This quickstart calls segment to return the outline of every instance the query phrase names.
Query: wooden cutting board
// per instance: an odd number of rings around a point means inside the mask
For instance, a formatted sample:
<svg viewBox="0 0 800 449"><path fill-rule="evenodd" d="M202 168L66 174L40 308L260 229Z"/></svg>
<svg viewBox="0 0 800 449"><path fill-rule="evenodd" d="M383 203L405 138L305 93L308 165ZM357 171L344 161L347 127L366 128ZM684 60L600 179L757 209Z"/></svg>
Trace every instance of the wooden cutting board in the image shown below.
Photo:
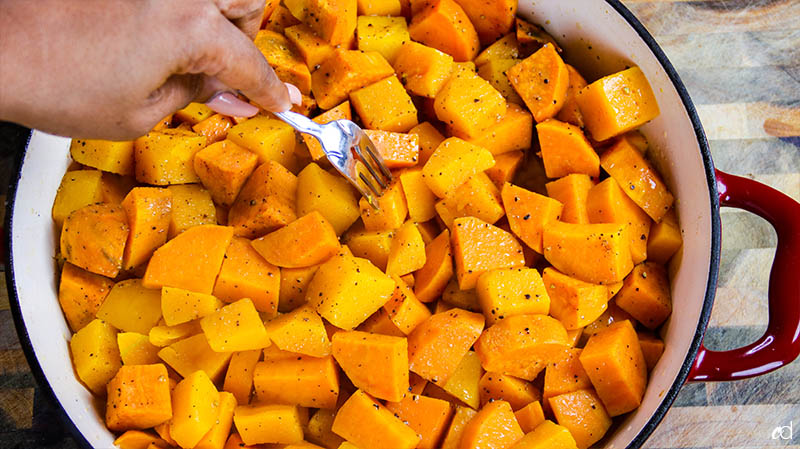
<svg viewBox="0 0 800 449"><path fill-rule="evenodd" d="M662 45L691 94L709 138L715 163L721 170L763 181L800 201L800 0L649 0L623 0ZM754 379L719 384L703 383L685 385L671 410L645 446L652 448L756 448L778 446L800 447L800 360L776 372ZM777 238L769 225L758 217L736 210L722 210L723 252L717 297L705 344L714 349L734 348L755 340L764 331L767 320L767 280ZM13 326L4 285L0 285L0 448L77 448L60 421L56 412L43 396L28 368ZM0 186L8 182L9 162L0 161Z"/></svg>

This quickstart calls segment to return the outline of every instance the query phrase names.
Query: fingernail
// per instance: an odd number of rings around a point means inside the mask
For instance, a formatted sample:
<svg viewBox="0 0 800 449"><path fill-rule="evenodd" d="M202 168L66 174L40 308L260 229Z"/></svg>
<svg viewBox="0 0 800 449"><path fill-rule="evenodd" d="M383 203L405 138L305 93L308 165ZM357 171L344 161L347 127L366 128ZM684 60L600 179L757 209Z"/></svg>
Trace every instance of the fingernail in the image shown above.
<svg viewBox="0 0 800 449"><path fill-rule="evenodd" d="M290 100L292 104L299 105L302 103L302 95L298 88L294 85L290 83L284 83L287 88L289 95Z"/></svg>
<svg viewBox="0 0 800 449"><path fill-rule="evenodd" d="M236 97L236 95L230 92L219 92L211 97L205 104L217 113L234 117L251 117L257 114L260 111L257 107L243 101Z"/></svg>

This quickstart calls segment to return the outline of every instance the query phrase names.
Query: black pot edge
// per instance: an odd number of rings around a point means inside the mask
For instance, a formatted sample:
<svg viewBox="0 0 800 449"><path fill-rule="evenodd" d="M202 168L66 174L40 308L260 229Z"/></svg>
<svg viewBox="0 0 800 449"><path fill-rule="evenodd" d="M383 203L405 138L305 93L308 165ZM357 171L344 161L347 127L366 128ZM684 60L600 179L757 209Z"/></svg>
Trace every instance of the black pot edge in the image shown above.
<svg viewBox="0 0 800 449"><path fill-rule="evenodd" d="M654 431L664 417L676 398L681 388L685 383L704 336L712 310L718 277L720 259L721 237L720 207L716 182L715 170L706 136L695 107L680 77L657 42L630 10L618 0L605 0L607 4L613 8L626 20L650 49L667 74L681 99L693 126L703 161L710 200L711 216L711 250L709 272L703 306L692 343L676 378L651 417L632 441L626 448L633 449L640 448Z"/></svg>
<svg viewBox="0 0 800 449"><path fill-rule="evenodd" d="M716 184L715 170L706 136L695 107L681 79L663 51L652 36L627 7L618 0L604 0L621 15L643 40L662 66L672 82L682 101L692 123L698 142L703 160L709 192L712 220L711 251L709 274L703 306L700 317L691 346L675 380L652 416L627 448L632 449L640 448L659 424L671 406L685 382L703 339L711 313L716 289L720 259L721 231L718 194ZM23 322L16 286L13 265L13 251L11 240L13 223L12 214L18 181L21 176L22 163L30 140L30 135L25 149L19 153L15 165L15 176L10 183L6 200L5 237L6 250L5 271L9 301L17 333L24 353L36 381L51 401L57 405L63 421L78 443L83 447L88 449L93 448L69 417L53 391L40 365Z"/></svg>

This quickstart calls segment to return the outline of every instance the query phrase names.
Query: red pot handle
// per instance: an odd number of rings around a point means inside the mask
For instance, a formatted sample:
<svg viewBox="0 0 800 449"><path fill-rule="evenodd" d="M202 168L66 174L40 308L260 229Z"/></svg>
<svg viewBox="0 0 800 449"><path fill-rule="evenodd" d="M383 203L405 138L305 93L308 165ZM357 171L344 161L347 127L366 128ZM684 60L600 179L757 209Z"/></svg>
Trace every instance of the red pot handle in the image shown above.
<svg viewBox="0 0 800 449"><path fill-rule="evenodd" d="M769 321L767 330L756 342L737 349L725 351L711 351L701 345L688 377L688 381L725 381L742 379L768 373L793 361L800 353L800 204L785 194L753 180L729 174L716 170L716 179L720 205L740 208L756 214L770 222L778 236L777 250L770 273L768 296L769 300Z"/></svg>

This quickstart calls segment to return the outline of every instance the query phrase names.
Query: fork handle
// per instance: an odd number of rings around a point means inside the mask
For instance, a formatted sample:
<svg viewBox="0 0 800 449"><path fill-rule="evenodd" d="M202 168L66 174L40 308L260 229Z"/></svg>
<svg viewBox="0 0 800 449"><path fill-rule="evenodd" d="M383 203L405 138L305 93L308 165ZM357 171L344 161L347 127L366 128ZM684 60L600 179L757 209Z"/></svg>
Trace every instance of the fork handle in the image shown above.
<svg viewBox="0 0 800 449"><path fill-rule="evenodd" d="M290 125L299 132L310 134L318 138L322 135L322 126L303 115L290 111L286 111L284 112L274 112L273 114Z"/></svg>

